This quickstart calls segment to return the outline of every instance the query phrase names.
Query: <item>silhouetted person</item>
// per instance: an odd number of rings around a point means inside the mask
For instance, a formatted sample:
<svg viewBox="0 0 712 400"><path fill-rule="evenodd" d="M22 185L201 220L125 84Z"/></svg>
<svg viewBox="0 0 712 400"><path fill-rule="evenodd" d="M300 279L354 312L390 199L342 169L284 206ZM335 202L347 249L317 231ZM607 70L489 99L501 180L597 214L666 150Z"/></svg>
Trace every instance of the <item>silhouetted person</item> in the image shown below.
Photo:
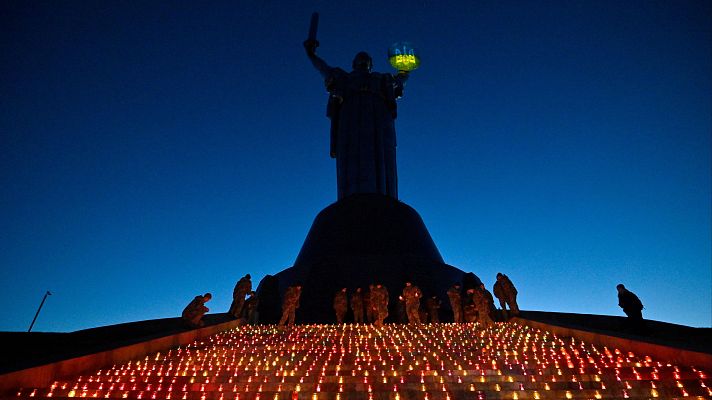
<svg viewBox="0 0 712 400"><path fill-rule="evenodd" d="M494 294L499 300L505 320L507 317L507 307L508 305L512 315L519 315L519 310L516 299L517 293L518 293L515 287L509 278L505 275L501 273L497 273L497 280L494 285L493 290Z"/></svg>
<svg viewBox="0 0 712 400"><path fill-rule="evenodd" d="M354 323L364 323L364 296L361 288L357 288L351 295L351 307L354 317Z"/></svg>
<svg viewBox="0 0 712 400"><path fill-rule="evenodd" d="M486 294L486 290L481 288L467 290L469 294L471 290L472 300L477 312L479 322L485 327L493 326L493 322L490 316L491 308L491 301Z"/></svg>
<svg viewBox="0 0 712 400"><path fill-rule="evenodd" d="M233 299L232 303L228 312L235 318L240 318L242 315L242 311L244 304L246 295L252 291L252 287L251 278L250 274L247 274L239 280L236 284L233 291Z"/></svg>
<svg viewBox="0 0 712 400"><path fill-rule="evenodd" d="M461 292L461 288L459 284L454 284L447 292L447 293L454 316L454 322L459 323L463 322L463 313Z"/></svg>
<svg viewBox="0 0 712 400"><path fill-rule="evenodd" d="M623 310L627 316L631 327L636 333L644 333L645 329L644 321L642 315L643 304L637 296L632 292L626 289L623 284L618 284L616 288L618 292L618 304Z"/></svg>
<svg viewBox="0 0 712 400"><path fill-rule="evenodd" d="M338 198L341 199L353 193L381 193L397 199L396 138L394 121L397 113L396 99L402 96L405 82L409 74L403 70L395 76L388 73L380 73L372 72L372 59L366 52L358 52L352 63L353 71L347 72L340 68L332 68L322 59L316 55L317 40L306 40L304 45L307 55L314 66L325 80L326 88L330 95L327 107L327 115L331 120L331 157L336 158Z"/></svg>
<svg viewBox="0 0 712 400"><path fill-rule="evenodd" d="M439 309L441 305L441 301L435 296L431 296L433 297L427 299L426 303L426 307L430 318L430 323L439 323Z"/></svg>
<svg viewBox="0 0 712 400"><path fill-rule="evenodd" d="M408 318L407 315L405 302L402 298L402 296L399 296L399 300L396 304L396 322L399 323L404 324L408 322Z"/></svg>
<svg viewBox="0 0 712 400"><path fill-rule="evenodd" d="M209 293L196 296L185 308L182 313L182 319L189 327L195 328L204 326L203 317L209 310L205 305L213 296Z"/></svg>
<svg viewBox="0 0 712 400"><path fill-rule="evenodd" d="M342 324L348 310L347 293L347 288L343 288L337 292L334 297L333 302L333 309L334 307L337 323L338 324Z"/></svg>
<svg viewBox="0 0 712 400"><path fill-rule="evenodd" d="M422 294L421 290L410 282L406 282L403 290L400 299L404 301L408 320L408 323L412 324L421 322L419 313L420 305L420 299L422 298Z"/></svg>
<svg viewBox="0 0 712 400"><path fill-rule="evenodd" d="M467 289L464 296L463 305L463 314L464 322L472 323L477 321L477 309L474 303L473 298L474 289Z"/></svg>
<svg viewBox="0 0 712 400"><path fill-rule="evenodd" d="M366 315L366 323L371 323L375 322L375 315L371 300L373 291L375 285L371 284L368 292L364 294L363 298L364 302L364 307Z"/></svg>
<svg viewBox="0 0 712 400"><path fill-rule="evenodd" d="M257 324L259 320L259 313L258 309L259 305L259 298L255 291L252 291L248 294L251 296L246 299L243 309L243 315L246 319L248 324L253 325Z"/></svg>
<svg viewBox="0 0 712 400"><path fill-rule="evenodd" d="M388 311L389 295L388 291L385 286L381 284L377 284L371 291L371 302L374 313L375 319L374 325L379 326L383 326L385 320L388 316Z"/></svg>
<svg viewBox="0 0 712 400"><path fill-rule="evenodd" d="M479 287L485 297L489 303L490 307L489 314L490 318L494 321L496 319L497 311L494 301L493 295L486 288L484 284L485 283L481 283Z"/></svg>
<svg viewBox="0 0 712 400"><path fill-rule="evenodd" d="M420 322L427 322L428 320L429 315L427 310L426 309L421 307L418 312Z"/></svg>
<svg viewBox="0 0 712 400"><path fill-rule="evenodd" d="M285 292L284 298L282 306L282 315L278 325L283 326L286 324L293 325L295 320L295 314L296 310L299 306L299 301L302 287L299 285L288 287L288 289Z"/></svg>

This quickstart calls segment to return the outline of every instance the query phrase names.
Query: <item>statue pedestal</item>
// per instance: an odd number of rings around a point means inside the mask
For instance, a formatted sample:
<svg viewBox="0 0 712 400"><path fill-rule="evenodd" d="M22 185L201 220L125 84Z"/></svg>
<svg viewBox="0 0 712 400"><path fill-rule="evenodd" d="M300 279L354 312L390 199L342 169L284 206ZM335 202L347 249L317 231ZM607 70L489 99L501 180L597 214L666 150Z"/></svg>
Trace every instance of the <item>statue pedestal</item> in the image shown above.
<svg viewBox="0 0 712 400"><path fill-rule="evenodd" d="M299 284L303 286L297 317L298 323L325 323L336 322L332 303L334 294L343 287L347 287L350 295L355 288L360 287L366 292L369 284L378 283L385 285L390 294L390 318L386 321L394 321L397 315L396 310L398 299L405 282L409 280L422 289L425 298L436 295L443 301L442 316L446 318L450 306L445 292L455 282L469 281L468 287L479 283L479 279L473 276L466 278L464 272L452 266L445 264L420 216L413 208L393 198L379 194L360 194L347 197L327 207L318 214L307 236L294 265L273 276L265 276L258 289L260 300L260 318L262 322L276 322L281 314L281 296L289 285ZM346 321L352 320L350 309Z"/></svg>

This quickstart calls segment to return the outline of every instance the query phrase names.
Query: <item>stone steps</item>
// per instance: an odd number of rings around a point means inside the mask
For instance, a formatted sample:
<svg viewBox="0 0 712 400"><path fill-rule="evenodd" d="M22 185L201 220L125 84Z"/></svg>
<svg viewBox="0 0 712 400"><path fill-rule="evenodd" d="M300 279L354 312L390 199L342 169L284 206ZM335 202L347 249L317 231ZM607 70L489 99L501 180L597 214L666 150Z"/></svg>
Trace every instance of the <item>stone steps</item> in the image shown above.
<svg viewBox="0 0 712 400"><path fill-rule="evenodd" d="M693 366L672 365L620 349L599 348L572 338L563 338L546 331L512 323L499 323L486 329L476 324L387 325L381 328L368 325L309 325L281 328L271 325L239 327L164 353L155 353L144 358L71 379L57 381L47 388L22 388L16 394L18 398L93 398L230 400L275 399L618 399L678 398L689 397L712 398L712 382L706 372Z"/></svg>

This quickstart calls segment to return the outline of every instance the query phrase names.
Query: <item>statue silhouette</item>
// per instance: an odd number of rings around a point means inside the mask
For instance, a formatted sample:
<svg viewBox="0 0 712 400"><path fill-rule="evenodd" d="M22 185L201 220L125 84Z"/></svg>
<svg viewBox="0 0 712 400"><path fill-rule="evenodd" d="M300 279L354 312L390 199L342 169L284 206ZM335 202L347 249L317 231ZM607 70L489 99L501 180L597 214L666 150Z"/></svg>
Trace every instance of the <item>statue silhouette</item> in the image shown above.
<svg viewBox="0 0 712 400"><path fill-rule="evenodd" d="M327 108L327 115L331 120L331 157L336 159L338 200L355 193L379 193L398 199L396 156L396 137L394 121L397 115L396 99L401 98L408 74L405 70L396 74L372 72L372 59L366 52L359 52L353 60L351 73L339 68L331 67L315 53L319 43L314 39L308 39L304 43L307 55L315 67L325 79L326 90L330 93Z"/></svg>

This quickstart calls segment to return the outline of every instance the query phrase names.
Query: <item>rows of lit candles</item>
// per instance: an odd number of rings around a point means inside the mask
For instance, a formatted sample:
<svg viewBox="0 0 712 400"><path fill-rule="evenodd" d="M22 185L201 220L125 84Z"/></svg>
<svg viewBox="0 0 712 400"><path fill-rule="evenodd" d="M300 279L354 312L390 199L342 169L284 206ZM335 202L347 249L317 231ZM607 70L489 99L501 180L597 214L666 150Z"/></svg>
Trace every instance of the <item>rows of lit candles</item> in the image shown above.
<svg viewBox="0 0 712 400"><path fill-rule="evenodd" d="M548 398L652 398L659 397L712 396L711 383L705 372L693 367L671 365L622 350L596 346L523 325L500 323L485 329L477 324L387 325L383 327L368 325L308 325L280 328L272 325L242 326L193 343L70 380L54 382L50 388L19 390L18 397L174 399L314 399L352 398L356 392L363 398L409 399L414 398L496 398L519 399Z"/></svg>

